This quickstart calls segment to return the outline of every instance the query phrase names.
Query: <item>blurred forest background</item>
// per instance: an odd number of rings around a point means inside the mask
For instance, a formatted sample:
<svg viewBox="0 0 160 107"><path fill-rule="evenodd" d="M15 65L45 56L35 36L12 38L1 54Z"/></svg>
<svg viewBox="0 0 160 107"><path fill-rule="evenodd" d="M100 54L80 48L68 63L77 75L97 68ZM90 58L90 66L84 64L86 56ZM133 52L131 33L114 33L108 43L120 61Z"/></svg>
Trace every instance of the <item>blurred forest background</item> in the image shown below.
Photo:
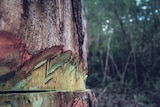
<svg viewBox="0 0 160 107"><path fill-rule="evenodd" d="M93 89L96 94L98 102L98 107L160 107L160 0L84 0L84 11L86 16L87 22L89 44L88 65L89 75L87 85L89 88Z"/></svg>

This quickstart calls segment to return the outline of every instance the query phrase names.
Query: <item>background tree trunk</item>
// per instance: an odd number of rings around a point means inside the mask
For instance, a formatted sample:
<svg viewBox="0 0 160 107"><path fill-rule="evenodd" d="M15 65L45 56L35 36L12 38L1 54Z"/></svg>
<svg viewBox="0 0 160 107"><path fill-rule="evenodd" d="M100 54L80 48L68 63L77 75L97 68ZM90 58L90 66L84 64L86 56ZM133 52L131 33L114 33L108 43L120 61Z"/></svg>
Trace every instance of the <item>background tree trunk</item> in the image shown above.
<svg viewBox="0 0 160 107"><path fill-rule="evenodd" d="M78 57L79 61L78 60L79 65L77 66L82 66L83 70L82 71L85 75L87 72L87 61L86 63L87 55L87 50L86 46L87 38L85 35L84 27L82 23L82 5L81 0L1 0L0 5L0 30L6 31L11 33L22 41L26 46L31 56L35 56L42 51L53 46L57 46L64 45L64 51L71 50L72 54ZM0 107L4 107L8 104L13 106L22 107L17 101L22 97L28 97L25 95L30 95L31 99L26 101L31 102L32 106L36 103L40 104L39 101L43 100L43 104L40 105L41 106L51 107L51 101L57 107L81 107L79 106L87 107L91 107L95 106L95 97L93 93L89 90L85 90L84 86L79 85L78 89L74 88L74 92L65 92L59 93L60 91L65 90L65 88L59 89L60 86L63 86L63 82L58 82L58 88L54 88L49 86L44 88L38 87L44 89L40 91L31 91L36 94L31 96L29 90L27 94L22 91L14 90L14 92L6 88L2 89L0 97ZM58 97L54 97L53 102L47 98L52 95ZM49 87L50 91L51 89L58 90L54 92L43 90ZM40 78L39 74L33 73L32 76ZM25 103L26 99L21 99L21 104ZM60 74L56 74L56 78L60 78ZM28 90L27 86L21 90ZM28 85L36 85L36 83L31 83ZM77 87L77 85L82 83L78 83L72 87ZM84 91L76 92L79 89L81 89ZM11 96L15 96L16 99L12 99ZM59 103L60 98L63 102ZM71 100L65 100L69 98ZM24 105L23 107L29 107ZM60 81L59 79L55 82ZM9 92L11 94L6 94ZM33 99L38 98L38 100ZM43 93L40 92L47 92ZM73 97L69 96L72 95ZM44 68L39 68L42 69ZM40 100L39 98L40 95Z"/></svg>

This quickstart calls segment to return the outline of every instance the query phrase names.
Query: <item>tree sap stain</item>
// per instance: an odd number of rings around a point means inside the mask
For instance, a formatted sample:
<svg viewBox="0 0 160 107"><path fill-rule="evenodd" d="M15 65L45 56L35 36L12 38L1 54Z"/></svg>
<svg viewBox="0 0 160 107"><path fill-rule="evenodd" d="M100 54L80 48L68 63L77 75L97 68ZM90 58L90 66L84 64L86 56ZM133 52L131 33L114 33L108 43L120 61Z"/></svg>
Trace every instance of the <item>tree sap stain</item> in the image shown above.
<svg viewBox="0 0 160 107"><path fill-rule="evenodd" d="M18 66L22 65L24 62L30 58L30 56L27 49L25 44L23 43L22 42L20 39L16 38L17 37L13 34L9 32L4 31L0 31L0 61L1 59L0 64L2 66L8 66L11 70L15 70Z"/></svg>

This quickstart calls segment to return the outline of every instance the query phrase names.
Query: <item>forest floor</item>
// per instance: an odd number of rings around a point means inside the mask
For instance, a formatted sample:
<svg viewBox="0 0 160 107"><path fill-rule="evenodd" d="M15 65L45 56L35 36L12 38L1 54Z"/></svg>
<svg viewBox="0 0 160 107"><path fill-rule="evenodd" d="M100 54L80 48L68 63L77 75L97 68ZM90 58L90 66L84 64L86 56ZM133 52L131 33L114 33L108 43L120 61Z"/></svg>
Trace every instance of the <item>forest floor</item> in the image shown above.
<svg viewBox="0 0 160 107"><path fill-rule="evenodd" d="M160 92L159 92L156 90L145 90L139 91L141 90L137 91L137 90L133 92L133 91L124 92L120 92L116 91L121 89L119 88L120 89L116 88L118 89L112 89L112 91L110 91L105 88L101 89L103 88L94 88L92 89L95 94L96 94L97 102L97 107L160 107Z"/></svg>

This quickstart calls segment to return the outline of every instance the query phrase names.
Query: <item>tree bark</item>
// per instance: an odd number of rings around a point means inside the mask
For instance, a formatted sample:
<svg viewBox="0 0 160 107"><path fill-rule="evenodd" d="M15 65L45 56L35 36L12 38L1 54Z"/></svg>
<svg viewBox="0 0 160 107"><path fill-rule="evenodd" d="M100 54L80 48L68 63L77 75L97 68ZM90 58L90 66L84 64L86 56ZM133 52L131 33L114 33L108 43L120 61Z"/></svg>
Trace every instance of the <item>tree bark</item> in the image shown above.
<svg viewBox="0 0 160 107"><path fill-rule="evenodd" d="M29 60L27 57L27 61L21 62L17 69L7 68L8 66L1 63L0 68L5 68L1 72L5 72L0 74L0 93L0 107L8 106L23 107L34 107L38 103L41 107L43 106L50 107L54 105L57 107L95 107L95 96L90 90L86 90L85 85L87 74L87 51L86 46L87 38L85 35L85 26L83 25L82 10L82 5L81 0L1 0L0 5L0 31L4 31L12 34L9 36L14 36L20 40L22 44L26 44L23 54L29 56L28 52L31 57ZM28 105L23 103L26 103L26 98L28 94L32 101L28 100ZM19 49L15 50L12 51L16 53L20 51ZM9 51L6 52L12 56L12 53ZM22 55L17 57L19 58L24 57ZM6 60L7 56L4 55ZM57 90L54 93L53 90ZM15 45L10 45L13 47ZM27 49L27 55L26 53L25 53ZM60 99L62 101L60 104Z"/></svg>
<svg viewBox="0 0 160 107"><path fill-rule="evenodd" d="M17 93L17 92L6 94L7 93L2 93L0 96L0 107L93 107L95 106L95 102L96 100L92 98L96 98L95 97L91 90L85 90L85 91L67 92L50 91L46 92L48 91L35 92L35 91L24 93L26 92Z"/></svg>
<svg viewBox="0 0 160 107"><path fill-rule="evenodd" d="M18 37L25 43L26 43L30 53L34 54L45 48L50 47L56 45L64 45L64 49L67 50L73 50L71 51L79 55L83 54L82 53L80 49L81 49L83 42L83 38L84 36L82 32L82 27L81 6L81 1L75 0L2 0L0 4L0 15L1 13L0 22L0 30L4 30L10 32L14 34Z"/></svg>

